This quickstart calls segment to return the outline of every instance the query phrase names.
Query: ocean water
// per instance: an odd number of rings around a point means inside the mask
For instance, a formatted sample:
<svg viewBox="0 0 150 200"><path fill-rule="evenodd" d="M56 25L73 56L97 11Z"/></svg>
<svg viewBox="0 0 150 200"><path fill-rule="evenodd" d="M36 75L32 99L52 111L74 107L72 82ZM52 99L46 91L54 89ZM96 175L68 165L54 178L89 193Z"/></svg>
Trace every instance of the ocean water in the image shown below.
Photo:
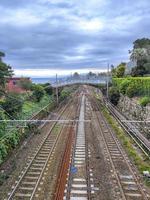
<svg viewBox="0 0 150 200"><path fill-rule="evenodd" d="M51 83L55 82L55 79L57 78L53 77L48 77L46 78L31 78L32 82L35 83Z"/></svg>
<svg viewBox="0 0 150 200"><path fill-rule="evenodd" d="M33 83L38 83L36 84L41 83L55 83L56 81L56 77L51 77L37 78L32 78L31 76L31 79ZM67 76L60 76L59 78L58 76L58 81L63 81L67 79Z"/></svg>

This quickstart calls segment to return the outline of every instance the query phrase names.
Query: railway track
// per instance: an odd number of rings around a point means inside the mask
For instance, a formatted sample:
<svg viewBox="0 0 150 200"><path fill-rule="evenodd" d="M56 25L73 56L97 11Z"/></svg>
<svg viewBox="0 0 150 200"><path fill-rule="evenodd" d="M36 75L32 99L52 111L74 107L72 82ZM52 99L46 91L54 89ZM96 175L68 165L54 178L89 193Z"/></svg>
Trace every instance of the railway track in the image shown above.
<svg viewBox="0 0 150 200"><path fill-rule="evenodd" d="M89 172L87 168L88 153L86 147L86 139L84 127L84 123L85 105L85 96L83 95L82 97L80 111L79 121L78 125L77 129L76 138L74 145L73 152L72 151L71 165L69 171L68 180L66 185L64 199L68 200L71 199L71 200L79 198L86 199L90 199L90 191L88 190L89 186L89 181L88 175L89 177ZM81 119L82 121L81 123L80 121Z"/></svg>
<svg viewBox="0 0 150 200"><path fill-rule="evenodd" d="M57 177L56 187L55 189L54 200L60 200L64 198L64 192L66 184L66 180L68 175L68 170L70 167L70 156L72 153L73 145L75 136L76 128L75 122L72 122L71 127L70 125L70 130L66 144L65 150L62 158L60 166L59 173ZM78 98L76 110L76 119L79 115L80 107L80 98Z"/></svg>
<svg viewBox="0 0 150 200"><path fill-rule="evenodd" d="M97 200L99 193L101 192L96 184L94 169L91 164L91 158L93 155L92 148L90 151L90 141L88 139L85 127L85 118L90 116L92 120L95 120L98 128L96 131L101 136L99 141L104 143L105 148L101 151L104 151L109 165L112 170L111 171L116 187L115 189L117 198L111 197L117 200L146 200L150 199L143 186L140 181L140 179L134 167L128 158L125 152L100 111L98 103L95 98L91 95L91 91L87 89L89 92L87 97L80 91L81 98L77 98L78 102L74 103L69 103L61 112L57 119L61 119L62 115L69 119L73 112L75 104L77 106L76 113L76 119L79 115L79 119L75 123L71 121L68 126L65 124L61 125L57 122L52 123L52 126L47 135L43 139L35 154L31 158L24 172L20 176L13 189L9 195L8 200L17 200L46 199L37 194L41 192L38 191L41 181L44 177L45 172L47 168L51 169L51 161L60 141L61 136L65 132L67 132L67 139L63 151L63 155L61 159L59 159L59 172L56 177L55 182L55 195L53 190L49 199L60 200ZM56 135L55 129L59 125L59 129ZM92 122L89 126L93 127ZM42 187L46 187L45 183ZM101 182L100 177L99 180ZM96 193L96 191L100 192Z"/></svg>
<svg viewBox="0 0 150 200"><path fill-rule="evenodd" d="M91 155L91 153L89 149L88 148L88 142L86 137L85 128L85 121L84 123L86 108L85 110L86 104L86 99L85 95L83 95L81 101L79 120L79 121L77 125L75 138L72 142L72 150L71 155L68 159L68 162L70 159L70 163L68 163L68 167L66 171L66 179L63 179L63 181L60 180L57 184L61 191L61 196L58 196L59 190L56 190L57 192L55 200L59 200L63 199L68 200L73 200L77 199L88 200L92 199L92 197L95 191L94 192L93 176L92 169L90 169L89 164L89 159ZM65 165L62 165L64 170ZM65 162L67 160L65 156Z"/></svg>
<svg viewBox="0 0 150 200"><path fill-rule="evenodd" d="M103 104L106 108L113 116L118 122L120 125L126 132L134 141L137 145L147 157L148 158L150 158L150 141L144 136L143 135L139 129L140 128L141 130L141 125L135 126L135 122L134 124L129 120L121 113L119 111L114 105L103 96L100 90L97 92L101 94L102 102ZM148 121L146 125L147 127L147 131L149 131L148 128Z"/></svg>
<svg viewBox="0 0 150 200"><path fill-rule="evenodd" d="M64 130L67 131L68 127L65 125L61 125L61 127L59 123L60 131L59 129L57 134L55 130L56 124L57 126L59 122L54 122L51 127L48 133L43 139L41 143L37 148L37 150L30 159L24 172L19 176L19 180L17 181L15 186L13 186L13 189L9 195L8 200L14 199L17 200L21 199L26 200L30 200L37 196L36 195L37 189L44 173L46 168L49 167L49 163L50 159L53 155L59 139ZM72 106L70 101L61 112L57 119L58 120L64 115L66 116L65 117L69 118L72 112L72 110L68 108Z"/></svg>
<svg viewBox="0 0 150 200"><path fill-rule="evenodd" d="M105 145L105 151L107 158L108 162L111 164L112 168L112 172L114 176L114 181L116 181L118 190L117 193L120 199L127 200L146 200L150 199L144 188L141 184L140 180L133 165L132 164L129 160L127 156L120 143L112 131L108 124L106 120L103 116L99 109L99 107L97 103L94 99L90 97L89 100L93 103L91 103L93 108L91 111L97 120L99 125L99 131L103 139L103 141Z"/></svg>
<svg viewBox="0 0 150 200"><path fill-rule="evenodd" d="M123 120L126 121L126 119L123 115L122 116L118 110L116 110L110 102L106 102L105 100L105 104L107 104L107 108L110 112L115 118L119 123L124 130L128 133L139 147L148 158L149 158L150 154L150 143L140 132L132 123L128 122L123 122Z"/></svg>

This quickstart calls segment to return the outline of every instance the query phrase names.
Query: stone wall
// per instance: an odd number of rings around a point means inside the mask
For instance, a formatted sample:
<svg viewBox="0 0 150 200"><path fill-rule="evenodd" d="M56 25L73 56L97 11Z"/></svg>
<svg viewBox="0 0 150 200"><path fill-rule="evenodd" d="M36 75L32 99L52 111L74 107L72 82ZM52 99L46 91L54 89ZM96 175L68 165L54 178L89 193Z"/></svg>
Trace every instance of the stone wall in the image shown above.
<svg viewBox="0 0 150 200"><path fill-rule="evenodd" d="M119 101L118 106L119 110L121 110L124 115L129 119L140 120L150 120L150 105L148 105L145 107L143 107L139 104L137 99L135 98L136 99L131 99L125 96L121 96L120 100Z"/></svg>

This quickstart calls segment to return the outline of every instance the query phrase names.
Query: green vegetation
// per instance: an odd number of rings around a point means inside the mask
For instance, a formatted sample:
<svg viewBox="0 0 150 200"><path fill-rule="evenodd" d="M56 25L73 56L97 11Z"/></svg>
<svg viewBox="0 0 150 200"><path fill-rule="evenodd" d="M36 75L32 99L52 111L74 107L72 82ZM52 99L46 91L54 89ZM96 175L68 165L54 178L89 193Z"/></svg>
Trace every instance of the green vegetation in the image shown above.
<svg viewBox="0 0 150 200"><path fill-rule="evenodd" d="M131 80L127 79L125 79L120 83L119 88L120 93L125 94L126 94L126 91L131 82Z"/></svg>
<svg viewBox="0 0 150 200"><path fill-rule="evenodd" d="M1 96L0 103L0 120L19 119L29 119L33 117L38 115L38 119L41 119L47 116L52 109L56 106L52 87L49 83L45 84L33 84L28 78L22 78L16 83L23 89L27 91L23 94L9 93L5 91L5 86L7 82L7 79L13 75L13 71L12 71L10 66L2 62L2 58L5 54L0 51L0 92ZM22 125L23 123L13 124L13 128L9 128L9 122L4 121L0 123L0 165L4 161L10 152L19 145L22 140L30 134L35 133L40 133L38 128L38 124L27 124L27 127L22 128L18 125ZM69 88L64 88L59 91L59 100L61 101L67 98L71 93L75 89ZM0 179L1 182L1 176Z"/></svg>
<svg viewBox="0 0 150 200"><path fill-rule="evenodd" d="M119 90L115 87L110 87L109 92L109 98L112 104L113 103L115 105L117 105L119 100L120 96Z"/></svg>
<svg viewBox="0 0 150 200"><path fill-rule="evenodd" d="M35 113L39 112L38 115L39 119L47 116L52 109L56 106L55 101L53 95L44 94L38 102L37 99L33 98L32 94L29 96L24 95L23 97L17 96L20 102L20 97L21 99L22 107L17 110L16 109L13 113L8 110L7 111L12 114L16 113L16 118L21 119L28 119L32 117ZM17 128L17 127L12 130L7 131L9 130L6 129L7 125L6 123L1 123L0 126L0 164L3 162L12 150L18 146L22 140L30 134L32 133L39 134L40 132L37 124L27 124L27 127L23 128ZM61 101L68 97L74 89L67 87L69 88L64 88L60 93L60 101ZM1 110L0 111L0 119L9 119L9 115L6 115L5 111ZM17 103L16 96L13 96L13 98L8 98L13 101L15 106L15 100ZM11 107L11 110L13 106L12 104L8 105L7 103L9 110ZM56 127L56 133L59 131L60 127ZM5 100L1 102L6 104L6 98ZM43 88L40 84L40 89Z"/></svg>
<svg viewBox="0 0 150 200"><path fill-rule="evenodd" d="M0 185L2 185L5 180L9 177L8 175L4 173L0 173Z"/></svg>
<svg viewBox="0 0 150 200"><path fill-rule="evenodd" d="M6 122L4 122L2 123L1 121L0 126L0 137L2 137L6 131L6 126L7 126ZM0 120L5 120L6 118L6 117L3 110L0 110Z"/></svg>
<svg viewBox="0 0 150 200"><path fill-rule="evenodd" d="M39 133L38 128L36 124L28 124L27 127L23 128L17 129L14 128L11 132L9 132L0 139L0 164L2 163L10 152L17 147L21 140L29 135L29 134L34 133Z"/></svg>
<svg viewBox="0 0 150 200"><path fill-rule="evenodd" d="M33 85L32 89L33 93L32 92L32 97L36 102L40 102L40 101L44 95L45 93L44 88L40 85Z"/></svg>
<svg viewBox="0 0 150 200"><path fill-rule="evenodd" d="M139 101L140 105L144 107L148 104L150 103L150 97L144 96L146 97L142 97Z"/></svg>
<svg viewBox="0 0 150 200"><path fill-rule="evenodd" d="M18 132L15 130L11 132L11 134L6 135L6 137L4 139L0 140L0 164L2 163L10 151L16 147L20 140L19 132Z"/></svg>
<svg viewBox="0 0 150 200"><path fill-rule="evenodd" d="M32 87L32 83L30 79L24 78L22 77L17 83L21 88L28 91L29 89L30 91Z"/></svg>
<svg viewBox="0 0 150 200"><path fill-rule="evenodd" d="M139 154L136 150L134 146L135 145L132 139L128 136L127 136L123 130L119 125L115 119L110 115L106 109L102 109L104 110L102 111L105 117L115 132L117 136L122 143L126 150L129 156L133 161L134 163L137 167L141 173L142 175L142 172L147 170L150 171L150 160L143 155L139 155ZM150 185L150 183L147 179L145 184Z"/></svg>
<svg viewBox="0 0 150 200"><path fill-rule="evenodd" d="M129 66L124 62L121 62L118 66L114 67L115 66L111 65L111 74L113 78L122 78L128 76L137 77L141 77L150 75L150 39L148 38L141 38L143 39L138 39L133 42L133 48L130 52L129 50L130 56L131 65L133 65L132 70L128 69ZM126 69L127 67L127 71Z"/></svg>
<svg viewBox="0 0 150 200"><path fill-rule="evenodd" d="M53 89L50 84L51 83L44 83L46 84L42 84L42 85L44 89L46 94L48 95L52 95L53 93Z"/></svg>
<svg viewBox="0 0 150 200"><path fill-rule="evenodd" d="M125 78L113 78L113 85L119 89L120 93L125 94L130 97L137 96L150 96L150 77L129 77Z"/></svg>
<svg viewBox="0 0 150 200"><path fill-rule="evenodd" d="M7 78L12 76L13 75L13 71L12 71L11 67L2 61L2 57L5 57L5 54L2 52L0 52L0 91L4 91L6 82L7 82ZM1 92L0 95L1 97Z"/></svg>
<svg viewBox="0 0 150 200"><path fill-rule="evenodd" d="M17 118L17 115L21 112L23 104L23 101L20 95L13 93L12 94L8 94L5 98L5 100L1 105L2 107L6 112L7 113L13 118L13 117L16 118Z"/></svg>
<svg viewBox="0 0 150 200"><path fill-rule="evenodd" d="M130 58L132 61L136 61L136 66L132 69L131 74L133 77L142 76L147 75L145 74L150 74L150 67L149 69L150 65L150 39L146 38L141 38L143 39L138 39L135 41L134 42L133 50L129 52L131 53Z"/></svg>
<svg viewBox="0 0 150 200"><path fill-rule="evenodd" d="M112 66L112 70L111 70L113 78L114 77L119 78L124 77L126 65L127 64L123 62L121 63L115 68Z"/></svg>
<svg viewBox="0 0 150 200"><path fill-rule="evenodd" d="M60 99L63 100L68 97L69 97L71 92L69 88L66 88L62 90L60 94Z"/></svg>
<svg viewBox="0 0 150 200"><path fill-rule="evenodd" d="M19 115L20 118L23 119L31 118L33 114L33 113L37 113L38 112L44 107L49 104L53 105L54 100L53 96L45 95L44 95L40 102L35 102L30 100L26 100L23 105L22 110L22 111Z"/></svg>
<svg viewBox="0 0 150 200"><path fill-rule="evenodd" d="M53 132L57 135L60 131L62 127L61 125L56 124L53 129Z"/></svg>
<svg viewBox="0 0 150 200"><path fill-rule="evenodd" d="M66 99L76 90L78 86L70 86L72 87L69 86L67 87L65 87L59 90L59 100L62 101Z"/></svg>

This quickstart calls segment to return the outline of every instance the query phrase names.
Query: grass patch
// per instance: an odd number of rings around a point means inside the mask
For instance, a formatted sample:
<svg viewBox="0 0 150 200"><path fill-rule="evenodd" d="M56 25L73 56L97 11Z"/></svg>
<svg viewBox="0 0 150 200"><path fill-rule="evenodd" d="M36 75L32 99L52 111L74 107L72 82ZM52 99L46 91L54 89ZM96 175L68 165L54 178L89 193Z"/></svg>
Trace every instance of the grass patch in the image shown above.
<svg viewBox="0 0 150 200"><path fill-rule="evenodd" d="M150 97L146 96L142 98L139 100L140 105L144 107L148 104L150 103Z"/></svg>
<svg viewBox="0 0 150 200"><path fill-rule="evenodd" d="M53 132L56 134L58 134L60 131L62 127L61 125L56 124L53 129Z"/></svg>
<svg viewBox="0 0 150 200"><path fill-rule="evenodd" d="M5 181L5 180L9 178L9 176L8 175L4 173L0 173L0 187Z"/></svg>
<svg viewBox="0 0 150 200"><path fill-rule="evenodd" d="M20 118L22 119L26 119L31 117L33 114L34 113L36 113L41 110L44 106L48 105L48 104L53 102L53 100L52 96L45 95L40 102L29 101L25 101L24 105L23 106L22 113L20 114Z"/></svg>
<svg viewBox="0 0 150 200"><path fill-rule="evenodd" d="M133 145L134 145L134 141L129 137L126 134L123 130L119 125L117 121L109 114L106 108L103 108L102 112L109 123L115 132L117 136L125 148L126 151L131 159L137 167L141 174L142 174L143 171L149 171L150 173L150 160L143 154L141 157L136 150ZM147 186L150 186L150 179L145 179L145 182Z"/></svg>

